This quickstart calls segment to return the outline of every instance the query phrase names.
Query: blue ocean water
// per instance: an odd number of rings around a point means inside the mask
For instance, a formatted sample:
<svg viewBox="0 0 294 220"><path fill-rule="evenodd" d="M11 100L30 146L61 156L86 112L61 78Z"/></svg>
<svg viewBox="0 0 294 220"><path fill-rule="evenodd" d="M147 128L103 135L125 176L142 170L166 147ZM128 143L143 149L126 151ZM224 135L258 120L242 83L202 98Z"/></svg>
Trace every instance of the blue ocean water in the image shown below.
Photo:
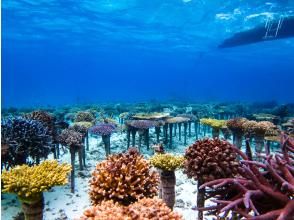
<svg viewBox="0 0 294 220"><path fill-rule="evenodd" d="M225 49L218 48L222 41L238 32L266 24L266 20L284 15L293 15L294 1L288 0L256 1L232 0L228 1L210 0L154 0L150 1L136 0L83 0L79 1L67 0L2 0L2 106L6 107L59 105L101 102L123 102L157 100L230 101L264 101L275 100L282 103L294 101L293 87L294 83L294 37Z"/></svg>

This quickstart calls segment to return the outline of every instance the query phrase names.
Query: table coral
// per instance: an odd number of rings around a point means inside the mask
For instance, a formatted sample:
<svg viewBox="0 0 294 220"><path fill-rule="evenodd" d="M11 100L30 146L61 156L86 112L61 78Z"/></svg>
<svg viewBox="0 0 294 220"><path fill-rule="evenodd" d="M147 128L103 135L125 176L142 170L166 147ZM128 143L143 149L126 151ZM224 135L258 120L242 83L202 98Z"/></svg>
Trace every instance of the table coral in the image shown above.
<svg viewBox="0 0 294 220"><path fill-rule="evenodd" d="M170 154L156 154L150 158L150 163L155 167L164 170L169 171L173 171L183 166L184 158L183 156L177 156Z"/></svg>
<svg viewBox="0 0 294 220"><path fill-rule="evenodd" d="M3 188L2 192L7 193L13 193L17 194L20 199L24 201L32 201L36 198L39 197L41 192L47 191L54 186L67 184L67 176L71 168L71 166L67 164L60 164L55 160L46 160L40 164L32 167L25 165L17 166L9 171L3 171L2 174L1 180L3 184Z"/></svg>
<svg viewBox="0 0 294 220"><path fill-rule="evenodd" d="M125 153L115 154L110 156L105 160L98 164L97 164L96 168L92 174L92 178L90 182L90 197L93 205L97 204L103 200L113 200L123 204L129 204L138 200L144 197L151 197L156 196L159 178L158 175L155 171L151 171L149 163L139 153L135 148L131 148Z"/></svg>
<svg viewBox="0 0 294 220"><path fill-rule="evenodd" d="M77 115L76 113L74 121L77 122L82 122L80 121L84 122L86 121L87 122L93 122L95 119L95 117L92 112L84 111L79 111L81 112L77 112Z"/></svg>

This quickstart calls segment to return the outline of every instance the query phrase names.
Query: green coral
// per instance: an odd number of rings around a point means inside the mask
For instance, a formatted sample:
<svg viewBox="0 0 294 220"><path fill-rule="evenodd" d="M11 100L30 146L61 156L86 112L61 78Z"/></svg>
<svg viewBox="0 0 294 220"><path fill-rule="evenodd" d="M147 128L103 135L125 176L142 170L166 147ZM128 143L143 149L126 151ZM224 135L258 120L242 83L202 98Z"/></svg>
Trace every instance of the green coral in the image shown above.
<svg viewBox="0 0 294 220"><path fill-rule="evenodd" d="M32 167L30 167L27 165L16 166L16 167L8 171L3 171L1 180L2 178L3 187L2 192L7 193L12 193L17 194L20 200L28 202L33 201L40 198L42 192L46 191L54 186L61 185L65 185L67 182L67 176L71 169L71 166L65 163L60 164L55 160L46 160L40 164Z"/></svg>
<svg viewBox="0 0 294 220"><path fill-rule="evenodd" d="M167 171L173 171L177 169L182 167L184 162L184 157L182 156L177 156L170 154L156 154L150 158L150 162L154 167Z"/></svg>
<svg viewBox="0 0 294 220"><path fill-rule="evenodd" d="M226 126L226 120L221 120L209 118L202 118L201 120L200 118L200 123L204 125L206 125L216 129L219 129L225 126Z"/></svg>

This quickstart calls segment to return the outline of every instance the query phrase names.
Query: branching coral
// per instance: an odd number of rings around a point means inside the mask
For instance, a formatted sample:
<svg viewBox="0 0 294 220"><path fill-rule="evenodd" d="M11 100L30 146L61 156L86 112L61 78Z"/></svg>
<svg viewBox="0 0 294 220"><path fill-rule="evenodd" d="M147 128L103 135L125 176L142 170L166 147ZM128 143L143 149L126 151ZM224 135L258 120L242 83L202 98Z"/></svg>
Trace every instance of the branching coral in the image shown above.
<svg viewBox="0 0 294 220"><path fill-rule="evenodd" d="M29 162L39 163L40 159L47 157L51 150L51 138L46 127L45 128L41 122L34 120L26 119L19 117L21 118L7 118L2 120L1 125L1 145L5 145L9 146L8 153L2 162L5 166L7 168L17 165L23 164ZM34 161L27 161L30 156Z"/></svg>
<svg viewBox="0 0 294 220"><path fill-rule="evenodd" d="M59 141L62 145L70 147L71 146L80 146L82 143L82 134L76 131L69 129L64 129L60 135L59 136Z"/></svg>
<svg viewBox="0 0 294 220"><path fill-rule="evenodd" d="M48 190L54 186L67 184L67 176L71 168L71 166L67 164L60 164L60 166L56 160L46 160L40 164L32 167L25 165L18 166L14 168L9 171L3 171L1 179L3 184L3 192L9 193L13 193L17 194L21 201L32 201L40 197L40 193Z"/></svg>
<svg viewBox="0 0 294 220"><path fill-rule="evenodd" d="M85 111L82 111L78 112L75 116L75 120L73 121L78 122L93 122L95 119L95 117L92 112Z"/></svg>
<svg viewBox="0 0 294 220"><path fill-rule="evenodd" d="M183 156L177 156L170 154L156 154L150 158L150 163L155 167L164 170L169 171L173 171L183 166L184 158Z"/></svg>
<svg viewBox="0 0 294 220"><path fill-rule="evenodd" d="M217 199L213 200L218 205L211 207L204 208L201 210L211 210L218 216L222 213L224 213L223 217L227 216L232 211L239 214L238 218L254 219L257 220L274 219L283 220L292 219L294 215L294 203L293 199L294 191L293 161L294 141L283 135L281 142L282 150L282 154L268 155L264 157L265 161L263 163L250 160L243 153L239 151L244 160L241 162L242 166L239 171L242 176L237 178L227 178L215 180L202 185L201 187L207 186L212 188L212 195ZM232 192L232 189L236 190L233 194L228 192Z"/></svg>
<svg viewBox="0 0 294 220"><path fill-rule="evenodd" d="M113 200L123 204L129 204L144 197L152 197L157 194L158 176L156 172L150 170L149 164L138 152L135 148L130 148L126 153L122 153L109 156L107 160L103 161L97 165L95 170L92 175L93 176L90 182L90 197L93 204L97 204L103 200Z"/></svg>
<svg viewBox="0 0 294 220"><path fill-rule="evenodd" d="M34 111L30 113L25 115L25 117L26 119L35 120L42 122L44 126L48 128L48 131L50 135L54 136L55 134L54 121L54 117L47 112L39 110L38 111Z"/></svg>
<svg viewBox="0 0 294 220"><path fill-rule="evenodd" d="M145 219L160 220L181 220L182 218L181 216L167 207L162 200L154 198L153 199L149 198L144 198L126 207L120 205L111 201L104 201L100 204L92 207L85 210L83 216L79 219L84 220L88 219L91 220L141 220Z"/></svg>

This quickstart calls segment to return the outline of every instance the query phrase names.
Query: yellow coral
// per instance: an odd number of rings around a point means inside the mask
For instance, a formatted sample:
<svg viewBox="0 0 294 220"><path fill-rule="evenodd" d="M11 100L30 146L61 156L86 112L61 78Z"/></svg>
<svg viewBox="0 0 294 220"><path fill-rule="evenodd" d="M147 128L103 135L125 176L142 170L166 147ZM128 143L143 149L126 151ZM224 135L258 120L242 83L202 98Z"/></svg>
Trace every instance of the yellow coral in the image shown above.
<svg viewBox="0 0 294 220"><path fill-rule="evenodd" d="M81 127L86 127L84 128L88 129L93 126L93 123L91 122L83 121L79 121L81 122L76 122L72 124L72 127L76 126Z"/></svg>
<svg viewBox="0 0 294 220"><path fill-rule="evenodd" d="M177 156L170 154L155 154L154 156L150 158L150 162L154 167L167 171L173 171L178 168L182 167L184 162L184 157L182 156Z"/></svg>
<svg viewBox="0 0 294 220"><path fill-rule="evenodd" d="M226 126L226 120L221 120L209 118L204 118L200 119L200 122L201 124L209 126L213 128L219 129L225 126Z"/></svg>
<svg viewBox="0 0 294 220"><path fill-rule="evenodd" d="M47 160L38 165L31 167L24 165L18 166L14 168L9 171L3 171L2 176L3 190L1 191L8 193L14 193L18 195L21 200L29 201L33 201L39 198L42 192L48 190L52 187L58 185L65 185L67 182L67 174L71 171L71 166L67 164L60 164L60 166L56 160Z"/></svg>

